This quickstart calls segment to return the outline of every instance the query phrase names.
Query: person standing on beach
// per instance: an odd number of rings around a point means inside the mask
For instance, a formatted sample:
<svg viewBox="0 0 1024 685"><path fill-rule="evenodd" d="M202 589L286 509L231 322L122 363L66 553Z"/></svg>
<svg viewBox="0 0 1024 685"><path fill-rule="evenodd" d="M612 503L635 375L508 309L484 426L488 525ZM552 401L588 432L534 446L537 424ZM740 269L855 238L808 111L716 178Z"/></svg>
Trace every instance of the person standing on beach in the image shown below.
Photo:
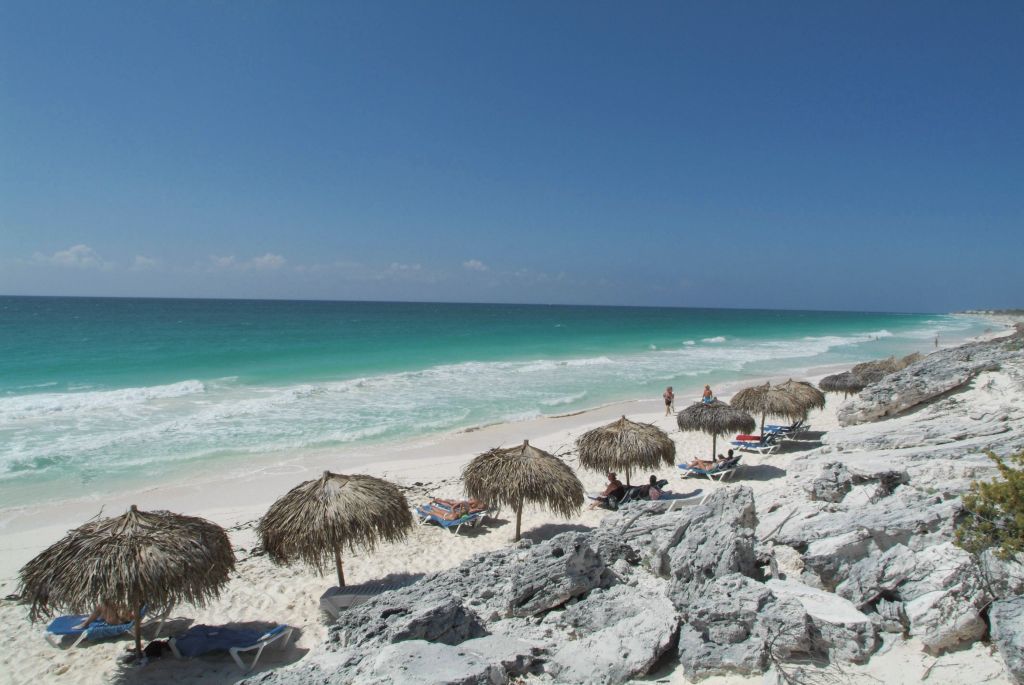
<svg viewBox="0 0 1024 685"><path fill-rule="evenodd" d="M663 398L665 403L665 415L667 416L674 412L674 394L672 386L668 386L663 394Z"/></svg>

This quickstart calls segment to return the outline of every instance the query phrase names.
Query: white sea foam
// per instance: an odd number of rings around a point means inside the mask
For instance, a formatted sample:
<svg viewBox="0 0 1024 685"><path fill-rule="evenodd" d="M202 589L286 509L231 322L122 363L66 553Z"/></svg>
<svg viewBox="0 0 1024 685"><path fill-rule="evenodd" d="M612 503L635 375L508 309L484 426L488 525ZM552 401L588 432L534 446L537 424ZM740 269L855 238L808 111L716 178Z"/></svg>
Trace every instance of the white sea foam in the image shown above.
<svg viewBox="0 0 1024 685"><path fill-rule="evenodd" d="M77 413L111 409L120 409L137 407L153 400L173 398L205 392L205 385L196 379L166 385L101 391L58 393L43 393L0 398L0 425L7 421L42 417L59 413Z"/></svg>
<svg viewBox="0 0 1024 685"><path fill-rule="evenodd" d="M722 343L726 341L726 337L722 336L714 336L716 337L703 338L701 342L710 343Z"/></svg>
<svg viewBox="0 0 1024 685"><path fill-rule="evenodd" d="M887 340L911 341L932 336L932 330L966 330L977 324L941 321L911 332L867 331L848 334L758 341L719 336L714 344L699 345L687 340L678 348L574 358L462 362L409 371L325 382L253 387L228 377L205 383L195 380L152 387L73 393L41 393L0 398L0 480L47 472L103 474L147 465L154 470L176 462L240 454L352 445L363 441L399 439L408 436L503 421L531 419L553 406L567 411L628 396L657 396L674 379L697 379L711 374L738 373L754 363L759 370L803 367L829 355L828 361L861 360L867 355L888 356Z"/></svg>
<svg viewBox="0 0 1024 685"><path fill-rule="evenodd" d="M580 391L580 392L568 395L545 399L540 400L540 404L547 407L561 406L564 405L571 404L583 399L587 395L586 391Z"/></svg>

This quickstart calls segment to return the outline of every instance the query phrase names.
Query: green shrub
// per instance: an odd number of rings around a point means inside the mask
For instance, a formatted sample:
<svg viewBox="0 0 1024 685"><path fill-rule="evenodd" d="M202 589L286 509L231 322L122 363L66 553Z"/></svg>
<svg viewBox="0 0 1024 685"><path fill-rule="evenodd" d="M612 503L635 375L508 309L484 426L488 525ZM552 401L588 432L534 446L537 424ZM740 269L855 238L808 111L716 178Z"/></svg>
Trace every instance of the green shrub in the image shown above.
<svg viewBox="0 0 1024 685"><path fill-rule="evenodd" d="M999 556L1005 559L1024 551L1024 451L1009 457L1006 461L990 452L986 455L996 463L1001 477L988 482L977 481L972 483L970 492L963 497L965 517L956 530L956 544L969 552L977 554L987 549L994 549ZM1007 461L1016 464L1018 468L1008 465Z"/></svg>

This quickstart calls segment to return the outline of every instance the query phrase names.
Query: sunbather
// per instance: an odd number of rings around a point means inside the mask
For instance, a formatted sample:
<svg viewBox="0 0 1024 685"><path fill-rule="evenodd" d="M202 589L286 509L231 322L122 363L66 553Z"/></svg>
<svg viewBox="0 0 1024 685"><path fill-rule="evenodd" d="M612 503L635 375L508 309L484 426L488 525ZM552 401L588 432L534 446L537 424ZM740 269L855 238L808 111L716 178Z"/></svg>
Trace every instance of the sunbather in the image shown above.
<svg viewBox="0 0 1024 685"><path fill-rule="evenodd" d="M727 460L732 460L734 455L733 449L729 449L726 457L720 454L711 461L696 459L692 461L688 464L689 467L707 470L714 468L717 463Z"/></svg>
<svg viewBox="0 0 1024 685"><path fill-rule="evenodd" d="M97 620L101 620L108 625L119 625L127 623L134 619L130 611L122 609L112 602L101 602L87 618L82 622L74 627L76 629L84 629Z"/></svg>
<svg viewBox="0 0 1024 685"><path fill-rule="evenodd" d="M616 502L621 499L625 493L625 486L617 479L617 474L613 472L607 473L608 484L602 493L596 497L594 502L590 508L593 509L601 507L606 507L610 504L614 504L613 499Z"/></svg>
<svg viewBox="0 0 1024 685"><path fill-rule="evenodd" d="M711 404L714 400L714 394L709 385L706 384L702 396L702 402L706 404Z"/></svg>

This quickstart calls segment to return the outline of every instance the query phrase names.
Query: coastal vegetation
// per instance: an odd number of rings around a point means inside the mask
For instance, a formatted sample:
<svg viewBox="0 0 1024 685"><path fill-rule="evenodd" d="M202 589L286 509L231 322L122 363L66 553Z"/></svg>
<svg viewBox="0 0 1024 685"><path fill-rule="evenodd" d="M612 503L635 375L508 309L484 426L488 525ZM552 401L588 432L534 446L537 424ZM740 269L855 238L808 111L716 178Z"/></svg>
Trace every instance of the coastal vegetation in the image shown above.
<svg viewBox="0 0 1024 685"><path fill-rule="evenodd" d="M1005 459L991 452L986 453L999 470L999 477L988 481L975 481L963 499L965 517L956 530L956 544L966 550L976 554L992 548L1002 559L1011 559L1014 555L1024 552L1024 450Z"/></svg>

